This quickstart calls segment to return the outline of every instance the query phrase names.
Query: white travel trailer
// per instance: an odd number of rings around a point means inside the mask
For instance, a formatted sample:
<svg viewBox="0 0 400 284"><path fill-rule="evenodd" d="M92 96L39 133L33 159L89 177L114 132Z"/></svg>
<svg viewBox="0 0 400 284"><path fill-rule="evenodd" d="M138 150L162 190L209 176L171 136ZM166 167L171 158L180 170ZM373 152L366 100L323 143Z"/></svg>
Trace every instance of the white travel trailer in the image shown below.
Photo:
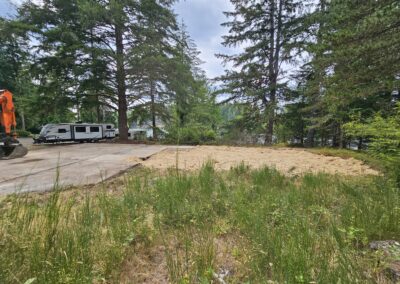
<svg viewBox="0 0 400 284"><path fill-rule="evenodd" d="M100 140L106 139L110 139L115 138L115 130L113 124L92 124L80 123L76 124L62 123L60 124L48 124L43 127L39 135L39 137L34 139L36 143L48 143L71 142L96 142Z"/></svg>

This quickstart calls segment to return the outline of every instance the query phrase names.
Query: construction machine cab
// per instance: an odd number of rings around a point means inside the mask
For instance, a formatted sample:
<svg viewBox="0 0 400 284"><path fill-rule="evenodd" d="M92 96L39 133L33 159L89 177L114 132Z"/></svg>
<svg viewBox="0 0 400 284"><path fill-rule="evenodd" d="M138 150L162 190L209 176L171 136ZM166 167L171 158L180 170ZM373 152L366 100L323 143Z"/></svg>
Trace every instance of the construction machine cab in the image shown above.
<svg viewBox="0 0 400 284"><path fill-rule="evenodd" d="M0 133L0 159L10 159L22 157L26 155L28 151L25 147L23 147L17 139L15 132L12 132L16 127L15 110L13 100L13 96L11 92L7 90L0 90L0 126L1 124Z"/></svg>

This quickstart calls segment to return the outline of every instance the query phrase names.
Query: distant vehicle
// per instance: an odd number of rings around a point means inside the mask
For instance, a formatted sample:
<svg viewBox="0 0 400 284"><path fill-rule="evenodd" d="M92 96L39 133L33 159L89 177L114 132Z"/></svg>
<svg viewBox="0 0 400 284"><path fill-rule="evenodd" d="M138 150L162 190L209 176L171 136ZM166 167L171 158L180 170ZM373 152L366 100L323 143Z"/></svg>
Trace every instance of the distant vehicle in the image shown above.
<svg viewBox="0 0 400 284"><path fill-rule="evenodd" d="M98 124L78 123L74 124L66 123L62 123L60 124L48 124L43 127L38 137L34 138L35 144L48 143L73 142L95 142L106 139L112 139L116 137L115 127L111 124Z"/></svg>

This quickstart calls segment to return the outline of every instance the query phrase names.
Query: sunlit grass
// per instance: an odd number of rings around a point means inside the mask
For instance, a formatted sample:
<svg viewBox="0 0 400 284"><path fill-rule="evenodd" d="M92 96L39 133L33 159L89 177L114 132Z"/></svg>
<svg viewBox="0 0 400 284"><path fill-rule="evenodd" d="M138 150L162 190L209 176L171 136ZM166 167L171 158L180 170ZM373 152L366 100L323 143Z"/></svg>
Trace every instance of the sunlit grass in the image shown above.
<svg viewBox="0 0 400 284"><path fill-rule="evenodd" d="M346 149L330 148L311 148L306 150L312 153L327 156L339 157L345 159L354 158L362 161L366 164L375 169L382 172L386 171L389 165L383 160L377 157L373 157L371 154L364 151L358 151Z"/></svg>
<svg viewBox="0 0 400 284"><path fill-rule="evenodd" d="M0 201L0 279L5 283L24 283L29 280L35 283L119 283L123 261L127 254L136 254L135 246L139 244L146 249L159 242L165 249L163 255L166 265L166 277L173 283L208 283L215 280L220 270L225 268L224 259L219 256L217 242L233 236L234 240L239 239L232 248L227 245L229 257L235 260L236 266L225 277L226 283L265 283L269 280L279 283L334 283L377 282L381 265L365 249L370 241L377 240L396 239L400 234L400 199L399 190L383 177L342 178L323 174L289 178L272 169L252 170L242 164L228 172L216 173L210 163L206 165L196 173L171 172L162 176L154 172L145 171L127 176L124 184L119 191L110 194L106 184L94 192L62 192L56 188L54 192L46 196L18 195L10 196Z"/></svg>

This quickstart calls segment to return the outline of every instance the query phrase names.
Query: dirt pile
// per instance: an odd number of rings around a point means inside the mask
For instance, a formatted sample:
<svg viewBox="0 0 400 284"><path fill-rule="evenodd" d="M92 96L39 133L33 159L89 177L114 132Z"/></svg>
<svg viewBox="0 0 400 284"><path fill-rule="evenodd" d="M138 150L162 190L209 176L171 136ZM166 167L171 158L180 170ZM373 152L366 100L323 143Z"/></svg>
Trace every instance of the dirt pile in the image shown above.
<svg viewBox="0 0 400 284"><path fill-rule="evenodd" d="M293 175L303 174L307 172L323 172L332 174L355 175L378 175L379 172L370 168L362 162L353 158L347 159L336 157L331 157L314 154L302 149L279 148L279 149L272 148L252 147L206 146L199 146L192 149L184 150L166 150L153 156L142 164L147 167L161 170L176 167L183 170L194 170L199 169L206 161L211 161L217 170L227 170L242 163L253 168L260 168L265 166L272 167L286 174Z"/></svg>

